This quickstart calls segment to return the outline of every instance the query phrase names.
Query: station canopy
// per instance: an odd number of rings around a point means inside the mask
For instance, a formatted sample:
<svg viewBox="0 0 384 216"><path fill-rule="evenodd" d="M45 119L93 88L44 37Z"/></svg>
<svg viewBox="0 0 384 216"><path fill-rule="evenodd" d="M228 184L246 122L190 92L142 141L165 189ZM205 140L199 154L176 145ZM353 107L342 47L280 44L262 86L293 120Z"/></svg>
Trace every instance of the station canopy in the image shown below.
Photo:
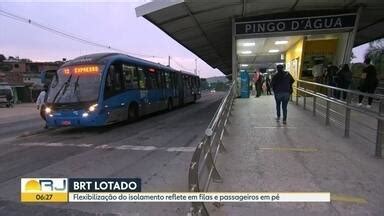
<svg viewBox="0 0 384 216"><path fill-rule="evenodd" d="M286 17L303 16L312 16L318 14L333 14L351 12L356 12L358 7L362 7L358 28L356 35L354 46L360 45L370 41L384 37L384 0L278 0L222 0L218 1L192 0L185 1L181 0L164 1L164 0L154 1L143 5L136 8L136 15L143 17L158 27L189 50L198 56L212 67L218 69L226 74L232 74L232 24L233 18L244 18L251 17L263 19L272 19L276 17L282 18Z"/></svg>

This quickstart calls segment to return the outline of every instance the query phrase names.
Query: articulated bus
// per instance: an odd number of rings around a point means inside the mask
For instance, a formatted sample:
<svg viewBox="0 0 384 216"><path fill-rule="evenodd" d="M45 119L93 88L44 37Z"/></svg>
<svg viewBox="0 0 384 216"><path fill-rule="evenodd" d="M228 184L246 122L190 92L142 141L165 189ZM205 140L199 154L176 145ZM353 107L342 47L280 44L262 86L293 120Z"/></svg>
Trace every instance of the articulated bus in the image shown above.
<svg viewBox="0 0 384 216"><path fill-rule="evenodd" d="M98 53L79 57L66 63L59 68L50 85L47 96L45 113L47 118L47 125L50 127L61 127L66 126L77 127L100 126L111 124L125 120L132 121L136 120L141 116L163 110L170 110L177 106L194 102L201 97L200 90L200 80L198 76L184 71L178 71L169 67L126 55L115 53Z"/></svg>

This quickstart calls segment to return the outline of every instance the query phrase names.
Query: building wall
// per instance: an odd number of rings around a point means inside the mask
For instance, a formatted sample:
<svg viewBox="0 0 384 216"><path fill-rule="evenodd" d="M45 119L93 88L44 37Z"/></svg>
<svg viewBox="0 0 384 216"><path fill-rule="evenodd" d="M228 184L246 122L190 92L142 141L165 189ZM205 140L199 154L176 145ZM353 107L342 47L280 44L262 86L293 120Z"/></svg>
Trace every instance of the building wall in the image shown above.
<svg viewBox="0 0 384 216"><path fill-rule="evenodd" d="M303 55L304 41L305 40L301 39L297 42L286 51L285 56L285 60L286 70L289 71L294 78L295 80L300 79L301 79L301 68ZM297 91L294 90L293 95L297 95ZM293 85L295 88L297 85L296 81Z"/></svg>
<svg viewBox="0 0 384 216"><path fill-rule="evenodd" d="M12 61L7 62L0 62L0 83L12 86L13 89L15 102L33 102L35 99L35 93L40 91L43 85L40 77L42 71L51 70L57 70L63 62L34 62Z"/></svg>
<svg viewBox="0 0 384 216"><path fill-rule="evenodd" d="M286 70L290 72L292 76L296 79L300 79L301 78L301 74L300 74L302 62L303 52L304 41L305 40L301 39L297 42L286 51L285 56L285 60Z"/></svg>

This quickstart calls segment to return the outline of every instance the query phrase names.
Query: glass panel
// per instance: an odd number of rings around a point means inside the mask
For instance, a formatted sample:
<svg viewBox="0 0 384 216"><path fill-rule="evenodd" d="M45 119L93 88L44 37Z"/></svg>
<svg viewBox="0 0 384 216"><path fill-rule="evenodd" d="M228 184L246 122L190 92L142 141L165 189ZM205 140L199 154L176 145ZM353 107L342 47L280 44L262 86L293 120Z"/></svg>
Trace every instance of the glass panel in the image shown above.
<svg viewBox="0 0 384 216"><path fill-rule="evenodd" d="M138 77L136 72L136 68L134 66L123 64L123 78L125 89L129 89L128 90L132 89L136 89L139 87L138 82Z"/></svg>
<svg viewBox="0 0 384 216"><path fill-rule="evenodd" d="M144 72L142 68L139 67L138 70L139 84L139 88L142 89L146 89L147 87L147 77L146 77Z"/></svg>

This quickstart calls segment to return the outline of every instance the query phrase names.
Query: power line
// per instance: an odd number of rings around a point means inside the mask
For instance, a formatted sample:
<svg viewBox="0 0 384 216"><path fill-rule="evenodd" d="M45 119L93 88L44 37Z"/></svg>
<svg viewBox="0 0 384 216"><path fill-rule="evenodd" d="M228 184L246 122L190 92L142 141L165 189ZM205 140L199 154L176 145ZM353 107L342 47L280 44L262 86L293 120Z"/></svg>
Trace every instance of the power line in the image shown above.
<svg viewBox="0 0 384 216"><path fill-rule="evenodd" d="M149 55L130 52L116 48L106 45L91 41L74 35L75 34L66 33L62 31L56 29L36 22L29 19L0 9L0 15L8 18L16 20L20 22L27 23L44 30L55 34L60 36L80 42L89 45L98 47L115 51L127 54L132 55L140 56L150 58L164 58L164 57Z"/></svg>
<svg viewBox="0 0 384 216"><path fill-rule="evenodd" d="M130 52L99 43L88 40L70 33L68 33L61 31L49 26L41 24L32 20L0 9L0 15L20 22L29 24L44 30L69 39L85 44L93 46L111 50L130 55L140 56L146 58L153 58L166 59L165 57L150 55L136 53ZM187 71L194 71L185 67L174 59L172 57L171 60L175 63L181 68Z"/></svg>
<svg viewBox="0 0 384 216"><path fill-rule="evenodd" d="M178 65L178 66L187 71L194 71L185 67L174 59L175 58L171 58L172 61Z"/></svg>

